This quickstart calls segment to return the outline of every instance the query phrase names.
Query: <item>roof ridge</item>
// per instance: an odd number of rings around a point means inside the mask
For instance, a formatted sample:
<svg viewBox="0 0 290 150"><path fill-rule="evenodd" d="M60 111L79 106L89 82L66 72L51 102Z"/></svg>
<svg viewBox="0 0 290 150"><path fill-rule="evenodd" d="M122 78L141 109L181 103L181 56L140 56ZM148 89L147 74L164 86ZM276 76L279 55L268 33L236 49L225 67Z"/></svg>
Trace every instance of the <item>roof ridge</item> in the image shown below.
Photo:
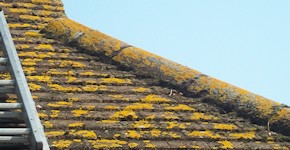
<svg viewBox="0 0 290 150"><path fill-rule="evenodd" d="M250 92L214 78L203 74L195 70L179 64L144 50L128 45L124 42L92 29L67 18L60 18L50 22L47 27L42 30L49 38L54 38L63 42L71 46L75 46L92 54L108 58L116 62L120 65L132 68L137 71L148 75L149 72L154 78L159 78L171 84L188 91L189 92L194 94L202 92L206 92L209 97L204 100L210 100L218 105L230 107L242 116L246 116L256 120L264 122L264 126L268 121L273 127L276 126L275 130L285 134L290 132L290 109L286 106Z"/></svg>

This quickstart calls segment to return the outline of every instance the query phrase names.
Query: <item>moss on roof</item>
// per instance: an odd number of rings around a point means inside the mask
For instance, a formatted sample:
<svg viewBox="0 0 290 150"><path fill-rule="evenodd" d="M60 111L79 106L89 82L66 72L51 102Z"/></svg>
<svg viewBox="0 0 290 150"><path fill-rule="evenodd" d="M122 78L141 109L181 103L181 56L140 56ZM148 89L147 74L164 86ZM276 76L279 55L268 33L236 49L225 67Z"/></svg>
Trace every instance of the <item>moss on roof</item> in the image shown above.
<svg viewBox="0 0 290 150"><path fill-rule="evenodd" d="M138 48L129 45L121 41L75 22L65 17L61 0L16 0L12 2L0 2L5 12L15 44L17 49L38 110L39 116L45 128L46 135L52 148L57 149L113 149L120 148L125 149L134 148L139 149L154 148L217 149L289 149L290 137L286 135L289 128L289 111L280 104L205 75L199 72ZM271 120L271 130L274 125L281 126L282 131L269 133L266 125L257 125L235 114L237 113L249 115L266 121ZM217 104L229 105L234 106L234 112L228 113L223 109L211 104L209 100L213 101ZM11 102L15 101L14 95L9 95L0 101ZM8 75L0 75L1 79L8 79ZM202 91L207 91L206 97L201 96ZM134 70L124 69L124 65ZM150 76L142 73L150 72ZM164 82L159 82L160 78Z"/></svg>

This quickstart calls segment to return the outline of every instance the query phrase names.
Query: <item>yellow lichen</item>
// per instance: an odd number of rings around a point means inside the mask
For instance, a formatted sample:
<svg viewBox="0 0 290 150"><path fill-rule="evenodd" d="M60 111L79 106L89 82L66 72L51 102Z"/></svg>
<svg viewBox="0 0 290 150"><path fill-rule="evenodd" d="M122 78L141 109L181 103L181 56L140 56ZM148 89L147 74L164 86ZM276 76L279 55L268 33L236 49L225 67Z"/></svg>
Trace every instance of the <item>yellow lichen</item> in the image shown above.
<svg viewBox="0 0 290 150"><path fill-rule="evenodd" d="M182 111L193 111L195 110L191 107L187 105L183 104L180 104L176 106L166 107L165 106L165 110Z"/></svg>
<svg viewBox="0 0 290 150"><path fill-rule="evenodd" d="M83 91L89 92L104 91L107 89L106 86L101 86L91 85L87 85L82 87Z"/></svg>
<svg viewBox="0 0 290 150"><path fill-rule="evenodd" d="M229 141L219 141L217 142L223 145L219 148L226 149L233 149L234 148L232 143Z"/></svg>
<svg viewBox="0 0 290 150"><path fill-rule="evenodd" d="M41 44L37 46L33 49L38 50L45 50L54 51L55 49L51 46L53 45L45 44Z"/></svg>
<svg viewBox="0 0 290 150"><path fill-rule="evenodd" d="M79 74L82 76L92 76L96 74L92 72L91 72L83 72Z"/></svg>
<svg viewBox="0 0 290 150"><path fill-rule="evenodd" d="M27 33L26 31L24 35L27 37L33 37L38 38L42 37L42 34L38 33L39 32L28 31Z"/></svg>
<svg viewBox="0 0 290 150"><path fill-rule="evenodd" d="M190 133L187 135L191 136L205 138L206 137L216 139L216 138L220 138L221 136L217 134L215 134L210 131L194 131Z"/></svg>
<svg viewBox="0 0 290 150"><path fill-rule="evenodd" d="M132 89L133 92L137 92L142 93L143 92L147 92L152 91L148 88L139 87L137 88Z"/></svg>
<svg viewBox="0 0 290 150"><path fill-rule="evenodd" d="M69 134L74 135L72 136L77 136L85 138L93 139L97 138L97 136L94 131L85 130L81 130L76 132L72 130Z"/></svg>
<svg viewBox="0 0 290 150"><path fill-rule="evenodd" d="M182 128L180 129L185 129L186 128L184 123L171 122L167 122L167 127L165 128L170 129L171 129L175 127Z"/></svg>
<svg viewBox="0 0 290 150"><path fill-rule="evenodd" d="M177 134L178 133L171 132L166 133L171 137L174 138L180 138L182 136Z"/></svg>
<svg viewBox="0 0 290 150"><path fill-rule="evenodd" d="M48 84L48 85L51 89L55 91L68 92L81 92L82 90L80 88L76 87L64 87L60 85L56 84Z"/></svg>
<svg viewBox="0 0 290 150"><path fill-rule="evenodd" d="M49 76L26 76L26 78L33 81L46 82L50 82L51 77Z"/></svg>
<svg viewBox="0 0 290 150"><path fill-rule="evenodd" d="M134 111L122 110L124 111L119 111L115 113L111 116L109 117L112 119L120 119L130 117L134 119L137 119L138 117Z"/></svg>
<svg viewBox="0 0 290 150"><path fill-rule="evenodd" d="M160 116L163 117L166 119L170 120L174 120L180 118L175 114L177 113L171 112L163 112L165 113Z"/></svg>
<svg viewBox="0 0 290 150"><path fill-rule="evenodd" d="M126 106L124 109L125 110L152 110L153 109L153 105L152 104L144 103L134 103L134 104Z"/></svg>
<svg viewBox="0 0 290 150"><path fill-rule="evenodd" d="M88 114L88 110L77 109L79 110L74 110L70 111L73 113L73 116L77 117L81 117L80 116Z"/></svg>
<svg viewBox="0 0 290 150"><path fill-rule="evenodd" d="M50 118L51 116L51 118L55 118L58 117L60 111L58 110L51 110Z"/></svg>
<svg viewBox="0 0 290 150"><path fill-rule="evenodd" d="M150 122L143 120L141 120L139 121L134 122L132 126L135 128L149 128L155 126L149 123Z"/></svg>
<svg viewBox="0 0 290 150"><path fill-rule="evenodd" d="M72 123L67 126L69 127L83 127L84 123L80 122L75 122L77 123Z"/></svg>
<svg viewBox="0 0 290 150"><path fill-rule="evenodd" d="M128 144L129 148L134 148L138 146L138 144L136 143L130 143Z"/></svg>
<svg viewBox="0 0 290 150"><path fill-rule="evenodd" d="M79 139L73 139L73 141L77 143L81 143L83 141Z"/></svg>
<svg viewBox="0 0 290 150"><path fill-rule="evenodd" d="M146 116L145 120L153 120L155 117L155 115L149 115L151 116Z"/></svg>
<svg viewBox="0 0 290 150"><path fill-rule="evenodd" d="M102 123L107 123L111 124L112 123L116 123L120 121L114 120L101 120Z"/></svg>
<svg viewBox="0 0 290 150"><path fill-rule="evenodd" d="M239 128L235 125L233 124L226 124L214 123L214 129L227 130L231 130Z"/></svg>
<svg viewBox="0 0 290 150"><path fill-rule="evenodd" d="M53 127L53 123L52 125L49 121L45 121L43 125L44 125L44 127L48 129Z"/></svg>
<svg viewBox="0 0 290 150"><path fill-rule="evenodd" d="M63 131L48 131L50 132L45 132L45 135L48 137L55 137L64 135L65 132Z"/></svg>
<svg viewBox="0 0 290 150"><path fill-rule="evenodd" d="M138 139L142 137L137 131L133 130L128 130L127 136L134 139Z"/></svg>
<svg viewBox="0 0 290 150"><path fill-rule="evenodd" d="M41 118L47 118L49 116L46 114L42 113L38 113L38 116Z"/></svg>
<svg viewBox="0 0 290 150"><path fill-rule="evenodd" d="M165 98L158 95L154 95L153 94L149 95L141 99L142 102L155 103L170 102L170 100Z"/></svg>
<svg viewBox="0 0 290 150"><path fill-rule="evenodd" d="M39 85L32 83L28 83L29 87L31 91L37 91L41 89L42 87Z"/></svg>
<svg viewBox="0 0 290 150"><path fill-rule="evenodd" d="M93 146L95 149L110 148L118 148L123 147L121 146L127 144L127 142L125 141L115 140L101 139L99 140L88 140L88 142L90 142Z"/></svg>
<svg viewBox="0 0 290 150"><path fill-rule="evenodd" d="M154 129L150 131L150 132L153 137L157 137L161 135L161 131L158 129Z"/></svg>
<svg viewBox="0 0 290 150"><path fill-rule="evenodd" d="M131 80L129 79L125 79L111 78L102 78L100 81L100 83L104 83L119 84L132 84Z"/></svg>
<svg viewBox="0 0 290 150"><path fill-rule="evenodd" d="M194 113L193 114L191 117L192 120L201 120L199 119L206 120L212 120L214 117L210 115L206 115L203 113L196 112Z"/></svg>
<svg viewBox="0 0 290 150"><path fill-rule="evenodd" d="M60 101L58 102L52 103L48 103L47 106L52 107L58 108L61 107L72 107L72 102Z"/></svg>
<svg viewBox="0 0 290 150"><path fill-rule="evenodd" d="M113 110L118 110L119 108L119 106L109 105L104 107L106 108L104 109Z"/></svg>
<svg viewBox="0 0 290 150"><path fill-rule="evenodd" d="M229 136L236 139L251 139L255 138L255 132L250 131L252 132L238 133L230 133Z"/></svg>
<svg viewBox="0 0 290 150"><path fill-rule="evenodd" d="M58 140L60 141L55 141L51 142L54 144L51 146L54 146L58 148L59 149L65 149L69 147L71 145L72 141L68 140Z"/></svg>

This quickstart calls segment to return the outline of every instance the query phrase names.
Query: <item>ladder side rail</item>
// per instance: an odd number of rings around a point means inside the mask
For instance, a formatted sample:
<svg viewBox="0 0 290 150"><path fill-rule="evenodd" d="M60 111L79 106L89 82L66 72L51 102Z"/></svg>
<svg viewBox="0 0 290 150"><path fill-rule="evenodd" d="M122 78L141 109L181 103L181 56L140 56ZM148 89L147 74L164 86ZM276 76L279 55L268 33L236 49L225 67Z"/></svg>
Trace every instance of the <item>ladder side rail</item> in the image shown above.
<svg viewBox="0 0 290 150"><path fill-rule="evenodd" d="M12 39L8 25L4 15L3 11L0 11L0 29L2 41L1 43L4 48L2 49L4 50L9 61L10 68L9 69L13 79L15 80L15 91L19 99L23 104L23 110L26 123L32 130L31 137L31 143L32 149L40 149L49 150L49 146L46 139L43 128L36 109L35 104L32 98L30 90L28 86L27 81L24 74L14 43Z"/></svg>

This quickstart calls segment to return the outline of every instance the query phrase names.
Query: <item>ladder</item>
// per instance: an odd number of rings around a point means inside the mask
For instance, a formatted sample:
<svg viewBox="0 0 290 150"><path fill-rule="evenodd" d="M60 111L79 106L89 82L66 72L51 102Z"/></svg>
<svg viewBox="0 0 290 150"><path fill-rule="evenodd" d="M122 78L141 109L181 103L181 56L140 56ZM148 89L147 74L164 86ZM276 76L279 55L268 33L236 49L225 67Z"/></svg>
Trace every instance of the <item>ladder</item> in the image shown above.
<svg viewBox="0 0 290 150"><path fill-rule="evenodd" d="M44 132L43 127L38 116L34 101L33 100L19 59L11 35L7 22L5 18L4 13L0 6L0 48L3 54L1 59L0 57L0 73L6 73L10 74L11 78L10 80L0 80L0 98L8 94L14 94L17 98L17 103L8 103L0 102L0 149L19 149L42 150L49 150L49 146L46 138Z"/></svg>

